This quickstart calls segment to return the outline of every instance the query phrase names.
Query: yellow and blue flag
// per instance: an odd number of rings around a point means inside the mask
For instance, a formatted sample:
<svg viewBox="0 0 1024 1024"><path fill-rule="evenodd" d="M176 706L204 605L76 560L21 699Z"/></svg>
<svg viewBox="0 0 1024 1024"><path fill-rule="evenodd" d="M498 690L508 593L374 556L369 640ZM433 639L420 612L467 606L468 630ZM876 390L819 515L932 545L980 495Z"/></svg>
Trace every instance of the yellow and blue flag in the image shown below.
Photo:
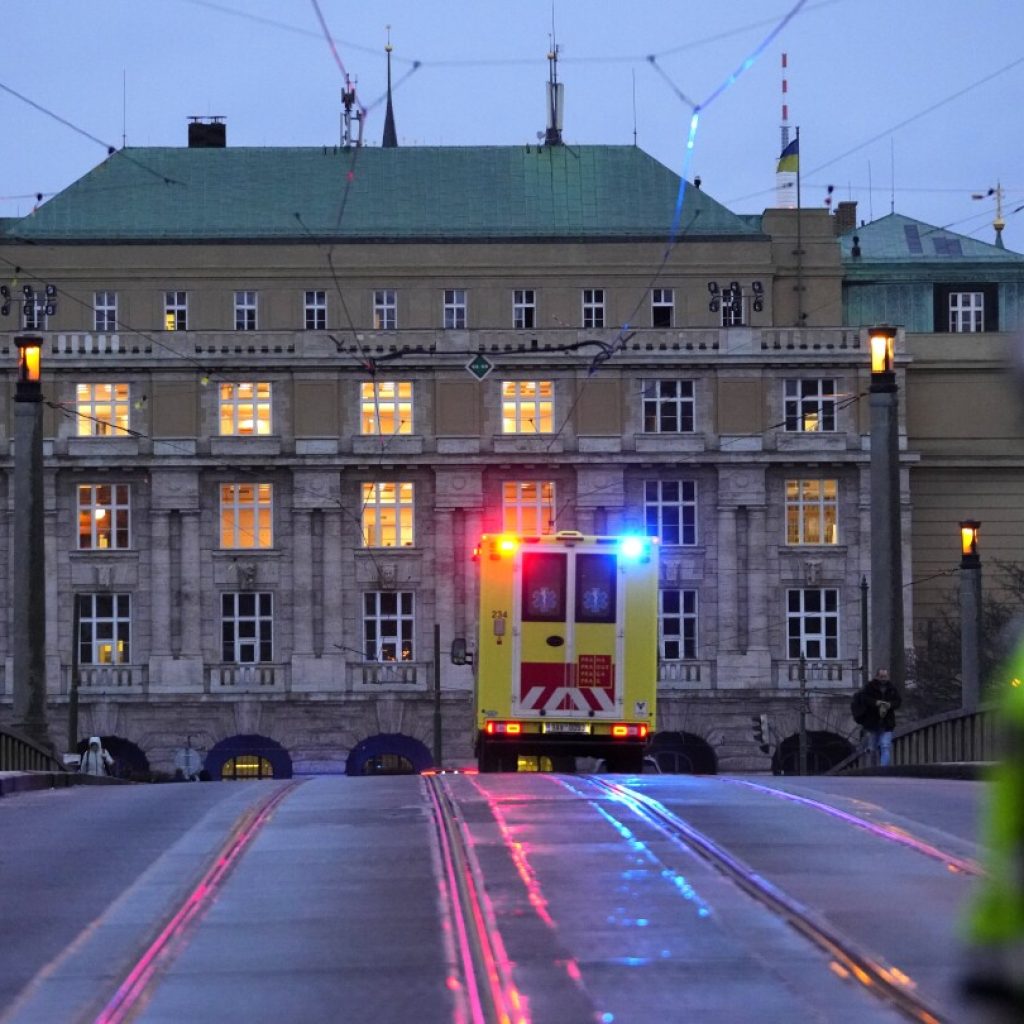
<svg viewBox="0 0 1024 1024"><path fill-rule="evenodd" d="M793 173L797 173L799 168L799 138L796 138L788 144L782 152L778 163L777 170L778 173L788 172Z"/></svg>

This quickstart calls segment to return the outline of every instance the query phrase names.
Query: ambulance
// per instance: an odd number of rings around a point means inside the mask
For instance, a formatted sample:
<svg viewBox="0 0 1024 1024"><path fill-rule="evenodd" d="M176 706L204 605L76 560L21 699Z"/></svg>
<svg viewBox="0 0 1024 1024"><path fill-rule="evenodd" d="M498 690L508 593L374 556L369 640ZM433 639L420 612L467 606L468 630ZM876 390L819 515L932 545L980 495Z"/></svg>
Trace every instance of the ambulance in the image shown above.
<svg viewBox="0 0 1024 1024"><path fill-rule="evenodd" d="M640 536L587 536L570 530L542 536L484 535L474 555L479 567L479 631L475 656L476 752L481 772L536 770L573 771L576 758L602 759L610 772L640 772L656 714L658 549L655 538Z"/></svg>

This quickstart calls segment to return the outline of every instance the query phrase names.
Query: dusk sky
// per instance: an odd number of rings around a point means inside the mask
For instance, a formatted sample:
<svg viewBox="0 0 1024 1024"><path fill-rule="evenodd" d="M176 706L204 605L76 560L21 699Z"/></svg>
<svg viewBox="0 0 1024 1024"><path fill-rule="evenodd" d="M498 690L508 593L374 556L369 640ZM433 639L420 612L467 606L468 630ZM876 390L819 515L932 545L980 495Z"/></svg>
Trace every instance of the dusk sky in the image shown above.
<svg viewBox="0 0 1024 1024"><path fill-rule="evenodd" d="M835 201L854 198L862 221L895 211L990 242L996 201L970 198L1002 182L1006 247L1024 251L1024 141L1017 104L1024 89L1024 4L1003 0L737 0L724 4L639 0L555 0L554 15L565 94L564 140L570 144L631 144L635 120L638 144L676 172L701 176L704 190L740 214L758 212L775 203L775 172L780 146L782 52L788 53L790 125L801 129L803 206L820 208L831 184ZM183 146L189 115L226 116L229 146L328 146L339 143L341 71L322 32L314 0L1 0L4 29L0 98L5 155L0 176L0 217L29 213L36 193L57 193L104 159L105 148L7 91L12 90L108 145ZM533 145L544 126L544 88L552 13L551 0L523 0L513 5L486 0L317 0L344 67L357 78L360 100L369 106L366 141L379 146L383 122L385 26L391 25L396 120L400 145ZM691 163L683 163L692 110L679 94L702 106ZM731 85L717 91L762 46L762 53Z"/></svg>

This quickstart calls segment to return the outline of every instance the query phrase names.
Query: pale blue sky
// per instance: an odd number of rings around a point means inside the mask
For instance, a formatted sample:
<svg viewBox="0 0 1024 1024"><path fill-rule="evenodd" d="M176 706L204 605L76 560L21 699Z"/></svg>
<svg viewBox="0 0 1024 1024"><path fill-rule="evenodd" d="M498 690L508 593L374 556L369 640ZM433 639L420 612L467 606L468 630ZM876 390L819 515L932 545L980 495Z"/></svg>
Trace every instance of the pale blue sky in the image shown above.
<svg viewBox="0 0 1024 1024"><path fill-rule="evenodd" d="M895 168L895 210L990 241L994 203L972 201L971 193L1003 182L1006 245L1024 251L1024 179L1024 141L1017 104L1024 89L1024 4L1011 0L808 0L747 72L704 109L688 177L700 174L705 190L737 212L759 212L774 203L781 102L780 53L788 52L790 124L801 128L804 206L821 207L827 184L835 185L835 199L856 199L861 220L889 213ZM189 114L226 115L229 145L318 145L338 142L341 75L319 27L312 0L0 0L4 28L0 82L112 145L121 145L123 114L129 146L184 145ZM526 144L544 127L544 87L552 9L551 0L364 0L318 0L343 62L359 80L360 99L369 105L384 92L384 25L392 25L396 81L421 62L394 94L400 144ZM655 0L555 0L555 19L566 93L565 140L570 143L632 143L634 81L639 145L680 173L691 112L646 57L651 53L677 90L698 103L707 99L797 4L783 0L732 0L727 4ZM28 213L34 192L58 192L103 159L104 149L1 90L4 159L0 165L0 217ZM383 107L369 113L367 139L380 142Z"/></svg>

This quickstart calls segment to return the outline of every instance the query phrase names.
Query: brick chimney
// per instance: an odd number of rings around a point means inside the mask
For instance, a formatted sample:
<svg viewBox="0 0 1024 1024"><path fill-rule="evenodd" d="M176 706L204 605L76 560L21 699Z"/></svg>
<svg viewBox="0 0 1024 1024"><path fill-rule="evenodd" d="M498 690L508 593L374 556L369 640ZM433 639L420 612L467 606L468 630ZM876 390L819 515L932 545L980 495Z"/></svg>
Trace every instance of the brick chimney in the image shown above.
<svg viewBox="0 0 1024 1024"><path fill-rule="evenodd" d="M838 236L856 227L856 221L857 201L840 201L837 205L834 216L833 223L834 234Z"/></svg>
<svg viewBox="0 0 1024 1024"><path fill-rule="evenodd" d="M222 116L203 117L199 116L190 116L188 127L188 148L226 148L226 123Z"/></svg>

